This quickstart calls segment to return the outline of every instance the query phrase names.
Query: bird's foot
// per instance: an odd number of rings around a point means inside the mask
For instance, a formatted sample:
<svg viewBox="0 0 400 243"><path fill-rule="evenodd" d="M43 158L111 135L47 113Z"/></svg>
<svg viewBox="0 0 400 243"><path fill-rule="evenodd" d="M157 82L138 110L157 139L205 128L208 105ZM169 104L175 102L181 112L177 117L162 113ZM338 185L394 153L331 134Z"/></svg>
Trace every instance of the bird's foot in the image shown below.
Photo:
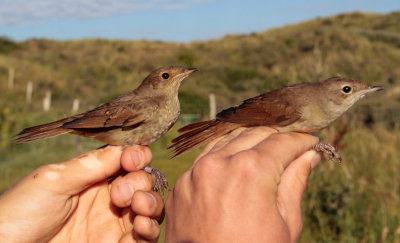
<svg viewBox="0 0 400 243"><path fill-rule="evenodd" d="M340 164L342 161L342 159L340 155L337 151L335 147L327 143L319 143L313 147L314 150L318 152L322 152L328 156L329 160L332 160L337 162Z"/></svg>
<svg viewBox="0 0 400 243"><path fill-rule="evenodd" d="M169 191L171 191L167 180L163 172L162 172L155 168L151 166L146 166L143 170L150 174L151 174L153 179L154 184L153 189L154 190L160 193L161 193L162 196L164 196L164 189L166 189Z"/></svg>

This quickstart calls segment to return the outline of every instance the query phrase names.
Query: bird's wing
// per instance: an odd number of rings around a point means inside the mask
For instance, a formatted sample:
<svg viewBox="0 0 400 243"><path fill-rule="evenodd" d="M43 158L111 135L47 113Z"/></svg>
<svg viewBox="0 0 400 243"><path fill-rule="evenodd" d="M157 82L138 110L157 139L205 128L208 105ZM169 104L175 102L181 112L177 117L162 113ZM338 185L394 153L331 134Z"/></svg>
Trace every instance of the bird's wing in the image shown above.
<svg viewBox="0 0 400 243"><path fill-rule="evenodd" d="M278 97L272 97L267 94L257 96L244 101L241 105L227 109L217 114L217 120L234 123L239 123L245 126L285 126L290 124L300 119L300 114L293 105L283 99L281 99Z"/></svg>
<svg viewBox="0 0 400 243"><path fill-rule="evenodd" d="M145 121L159 106L159 102L156 100L149 97L144 98L137 98L133 101L135 102L127 103L118 102L118 101L107 103L87 112L83 116L79 118L66 123L61 127L63 128L77 129L84 128L93 128L116 127L128 127L136 125L141 123Z"/></svg>

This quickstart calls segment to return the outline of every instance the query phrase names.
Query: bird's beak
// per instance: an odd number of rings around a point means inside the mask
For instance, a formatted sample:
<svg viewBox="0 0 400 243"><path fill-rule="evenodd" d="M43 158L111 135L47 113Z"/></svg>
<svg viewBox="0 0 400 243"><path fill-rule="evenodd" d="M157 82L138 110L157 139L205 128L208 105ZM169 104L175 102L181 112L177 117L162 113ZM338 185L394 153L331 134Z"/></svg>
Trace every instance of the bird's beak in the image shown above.
<svg viewBox="0 0 400 243"><path fill-rule="evenodd" d="M199 70L196 68L188 68L186 69L181 73L176 76L179 77L177 76L181 77L183 79L190 75L191 74Z"/></svg>
<svg viewBox="0 0 400 243"><path fill-rule="evenodd" d="M188 68L183 72L188 75L189 75L199 70L196 68Z"/></svg>
<svg viewBox="0 0 400 243"><path fill-rule="evenodd" d="M369 87L361 92L364 94L372 93L374 92L384 90L384 87L382 86L369 86Z"/></svg>

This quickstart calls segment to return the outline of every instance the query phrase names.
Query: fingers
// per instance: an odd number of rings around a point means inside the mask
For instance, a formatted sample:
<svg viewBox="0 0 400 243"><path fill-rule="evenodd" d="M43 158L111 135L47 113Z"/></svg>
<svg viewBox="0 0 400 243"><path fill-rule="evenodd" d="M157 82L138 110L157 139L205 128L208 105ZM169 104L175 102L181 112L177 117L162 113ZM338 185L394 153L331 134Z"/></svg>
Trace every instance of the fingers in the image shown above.
<svg viewBox="0 0 400 243"><path fill-rule="evenodd" d="M195 162L192 166L193 167L200 158L206 154L212 152L217 152L223 153L226 157L234 154L251 148L264 139L265 139L273 133L278 132L274 129L269 127L259 127L245 128L241 127L236 129L230 133L215 140L208 144L201 154L197 158Z"/></svg>
<svg viewBox="0 0 400 243"><path fill-rule="evenodd" d="M217 139L216 139L211 143L210 144L209 149L205 152L214 152L219 150L227 144L232 140L238 136L244 131L251 128L248 128L240 127L225 135Z"/></svg>
<svg viewBox="0 0 400 243"><path fill-rule="evenodd" d="M150 149L144 146L130 146L124 150L121 156L121 164L123 168L131 173L119 176L112 181L110 190L111 200L113 204L120 208L124 208L122 212L124 226L127 233L121 238L120 242L157 242L160 232L160 228L158 221L162 222L163 216L163 209L164 205L161 196L155 192L151 191L153 185L153 181L150 174L140 169L151 163L152 157Z"/></svg>
<svg viewBox="0 0 400 243"><path fill-rule="evenodd" d="M274 129L269 127L256 127L254 128L249 128L242 131L241 132L239 137L239 135L234 138L230 141L220 141L221 143L225 143L221 148L220 150L226 151L227 155L232 155L237 153L241 151L247 150L252 148L259 143L270 136L272 134L277 132L278 131ZM218 149L218 143L215 147Z"/></svg>
<svg viewBox="0 0 400 243"><path fill-rule="evenodd" d="M141 238L143 238L151 242L152 241L157 241L158 238L160 234L161 229L158 223L155 219L152 219L141 215L137 215L135 219L133 224L134 232Z"/></svg>
<svg viewBox="0 0 400 243"><path fill-rule="evenodd" d="M254 147L254 151L255 150L259 156L261 163L262 164L268 167L272 164L267 162L273 162L276 166L280 167L281 171L288 166L288 164L294 160L306 151L307 151L320 141L317 137L308 134L302 133L290 132L288 133L278 133L272 134L266 139L261 142Z"/></svg>
<svg viewBox="0 0 400 243"><path fill-rule="evenodd" d="M265 230L272 230L273 235L279 235L288 240L287 228L277 207L277 190L285 178L281 178L285 168L289 168L294 160L304 161L302 154L318 143L318 138L307 134L297 133L278 133L273 129L265 127L257 127L238 130L234 131L223 138L215 141L205 149L208 153L200 157L192 169L182 175L178 180L173 191L169 195L166 203L167 223L167 238L172 242L171 238L187 239L187 235L193 235L199 232L207 232L208 237L212 237L212 232L217 232L219 238L225 232L230 232L223 239L231 237L237 240L235 232L242 232L242 236L249 232L254 242L268 242L272 240L254 240L254 235L265 235ZM229 225L229 229L225 229L226 225ZM290 195L291 191L284 192ZM302 225L300 220L297 225ZM296 202L300 202L299 196ZM294 228L296 223L292 223Z"/></svg>
<svg viewBox="0 0 400 243"><path fill-rule="evenodd" d="M108 146L103 148L90 151L64 162L42 166L31 173L32 179L36 182L43 180L43 183L49 188L61 194L73 195L80 192L89 186L106 179L110 176L118 172L121 168L120 163L120 159L122 152L122 147L118 146Z"/></svg>
<svg viewBox="0 0 400 243"><path fill-rule="evenodd" d="M160 195L153 191L146 191L138 190L133 193L130 207L134 215L127 215L129 211L125 210L127 209L126 207L122 213L124 220L125 225L128 226L132 223L133 216L139 215L157 220L157 222L162 222L164 218L164 204L162 199Z"/></svg>
<svg viewBox="0 0 400 243"><path fill-rule="evenodd" d="M120 243L126 243L147 242L158 242L159 235L161 230L160 227L156 221L156 220L145 217L139 215L135 217L134 224L134 230L123 235L119 242Z"/></svg>
<svg viewBox="0 0 400 243"><path fill-rule="evenodd" d="M134 145L128 147L123 150L121 157L121 164L124 170L128 171L129 172L137 171L143 168L148 165L149 165L152 160L152 155L151 150L146 146Z"/></svg>
<svg viewBox="0 0 400 243"><path fill-rule="evenodd" d="M133 211L137 214L144 216L153 218L159 221L162 221L164 216L163 213L164 206L163 201L161 197L157 192L151 191L138 191L133 195L132 202L134 202L131 207Z"/></svg>
<svg viewBox="0 0 400 243"><path fill-rule="evenodd" d="M206 145L206 146L200 154L198 157L197 155L197 157L192 165L192 167L196 164L199 159L208 153L212 150L215 151L227 143L232 139L237 136L244 130L247 129L242 127L237 129L221 137L219 137L215 139Z"/></svg>
<svg viewBox="0 0 400 243"><path fill-rule="evenodd" d="M301 202L304 191L305 192L308 179L312 169L318 164L321 159L321 155L313 150L309 150L301 155L286 168L281 177L281 182L278 188L277 199L279 209L282 216L287 223L293 243L299 237L302 228L301 207Z"/></svg>
<svg viewBox="0 0 400 243"><path fill-rule="evenodd" d="M163 217L163 202L161 196L157 193L152 191L148 192L144 191L136 191L133 196L131 210L132 208L133 212L128 208L124 209L124 223L126 230L130 232L125 234L122 238L120 242L157 242L158 238L160 234L160 227L158 222L162 221Z"/></svg>
<svg viewBox="0 0 400 243"><path fill-rule="evenodd" d="M129 173L123 176L119 176L111 183L111 187L110 191L112 203L118 207L123 208L127 207L131 204L134 193L139 190L150 191L152 188L152 180L151 175L146 172L141 170L133 173Z"/></svg>
<svg viewBox="0 0 400 243"><path fill-rule="evenodd" d="M197 159L195 164L192 167L205 155L214 152L225 157L234 156L233 158L241 160L246 159L250 155L255 158L253 160L257 161L267 167L269 167L262 171L268 171L272 165L278 170L277 179L289 163L318 143L318 138L304 133L278 133L275 129L267 127L255 127L253 128L240 128L225 136L218 140L213 141Z"/></svg>
<svg viewBox="0 0 400 243"><path fill-rule="evenodd" d="M150 149L146 146L137 146L137 145L128 147L123 151L121 146L110 146L110 145L103 148L93 150L61 163L45 165L39 168L32 173L32 178L41 180L58 192L72 195L80 192L89 186L106 179L111 176L122 170L122 168L128 171L136 171L150 163L152 158Z"/></svg>
<svg viewBox="0 0 400 243"><path fill-rule="evenodd" d="M139 170L152 162L152 155L150 149L146 146L133 145L128 147L122 152L121 157L121 164L123 168L127 171L136 173L129 173L125 175L116 177L111 184L110 195L111 193L111 199L114 204L115 205L122 208L126 207L130 205L132 200L132 196L136 190L151 190L153 185L151 175L146 172Z"/></svg>

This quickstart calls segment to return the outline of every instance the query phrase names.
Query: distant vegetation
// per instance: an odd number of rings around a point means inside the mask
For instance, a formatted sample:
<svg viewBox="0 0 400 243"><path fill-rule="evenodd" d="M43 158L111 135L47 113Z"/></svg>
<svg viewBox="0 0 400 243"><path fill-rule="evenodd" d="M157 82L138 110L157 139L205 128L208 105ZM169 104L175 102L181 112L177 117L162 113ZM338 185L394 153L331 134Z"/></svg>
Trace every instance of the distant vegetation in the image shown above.
<svg viewBox="0 0 400 243"><path fill-rule="evenodd" d="M339 146L344 161L342 165L327 162L319 165L312 175L304 202L304 229L301 242L400 242L400 131L400 11L386 15L358 13L344 14L314 20L250 35L232 35L216 40L184 44L149 41L122 41L100 40L61 41L34 39L23 42L15 42L6 38L0 38L0 172L0 192L4 190L31 170L41 164L63 160L75 155L74 137L69 135L31 144L15 146L10 139L23 128L70 115L73 99L80 99L80 112L89 109L118 95L135 88L150 71L160 66L175 65L196 67L201 70L183 82L180 94L183 114L199 114L201 119L208 119L208 93L217 94L218 110L237 104L244 99L269 90L293 83L319 80L338 75L356 78L372 84L385 86L387 91L372 95L358 104L350 112L328 129L320 133L321 139ZM167 137L152 146L155 166L166 172L172 184L187 167L199 151L192 152L168 161L168 153L164 149L172 138L177 135L176 128L183 125L178 123ZM47 90L52 90L52 106L49 112L43 112L42 100ZM33 81L33 96L30 105L25 100L27 81ZM15 69L14 88L8 88L9 67ZM99 143L84 139L84 150L98 147Z"/></svg>

